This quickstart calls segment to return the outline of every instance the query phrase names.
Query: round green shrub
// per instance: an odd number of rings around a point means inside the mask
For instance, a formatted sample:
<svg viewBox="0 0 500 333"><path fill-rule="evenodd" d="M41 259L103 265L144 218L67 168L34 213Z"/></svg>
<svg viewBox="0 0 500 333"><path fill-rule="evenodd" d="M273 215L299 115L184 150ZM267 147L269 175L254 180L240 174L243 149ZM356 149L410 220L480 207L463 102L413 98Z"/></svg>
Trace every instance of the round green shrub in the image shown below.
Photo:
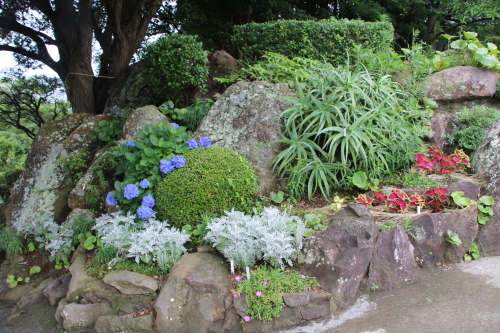
<svg viewBox="0 0 500 333"><path fill-rule="evenodd" d="M168 91L166 98L175 99L178 93L187 88L191 88L203 85L207 81L209 73L207 52L203 50L202 43L198 42L196 36L178 34L174 34L159 39L154 43L146 47L143 59L146 69L145 74L148 81L149 90L154 93L163 93L166 87Z"/></svg>
<svg viewBox="0 0 500 333"><path fill-rule="evenodd" d="M201 214L222 215L224 211L230 210L249 211L252 207L254 196L257 190L255 173L249 163L239 154L229 148L212 147L194 149L184 154L186 161L185 167L173 171L165 176L163 180L156 185L154 191L155 192L157 217L162 220L168 220L170 224L180 227L186 224L190 224L201 218Z"/></svg>

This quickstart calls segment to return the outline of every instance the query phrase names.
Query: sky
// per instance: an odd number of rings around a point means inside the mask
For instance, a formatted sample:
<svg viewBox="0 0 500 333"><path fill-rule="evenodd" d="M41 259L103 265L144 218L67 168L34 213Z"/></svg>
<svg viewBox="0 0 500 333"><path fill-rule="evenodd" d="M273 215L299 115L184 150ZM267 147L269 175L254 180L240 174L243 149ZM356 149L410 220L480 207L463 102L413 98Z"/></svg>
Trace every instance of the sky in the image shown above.
<svg viewBox="0 0 500 333"><path fill-rule="evenodd" d="M13 56L12 52L2 51L0 51L0 76L2 76L1 72L8 70L16 66L16 62ZM55 72L51 69L48 67L44 65L42 68L26 72L27 75L44 74L51 77L57 76ZM57 59L57 55L55 58ZM51 54L54 56L52 53Z"/></svg>

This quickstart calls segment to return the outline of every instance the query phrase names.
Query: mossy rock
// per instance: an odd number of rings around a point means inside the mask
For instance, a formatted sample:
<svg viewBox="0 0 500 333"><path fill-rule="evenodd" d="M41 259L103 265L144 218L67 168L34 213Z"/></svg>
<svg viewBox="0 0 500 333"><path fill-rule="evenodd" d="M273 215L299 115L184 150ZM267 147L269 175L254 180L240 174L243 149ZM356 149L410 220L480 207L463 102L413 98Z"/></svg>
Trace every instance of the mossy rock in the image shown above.
<svg viewBox="0 0 500 333"><path fill-rule="evenodd" d="M243 211L249 211L253 205L254 197L257 190L255 173L247 160L230 148L212 147L194 149L184 154L186 161L185 167L176 170L166 175L164 179L155 186L155 192L157 217L162 220L168 220L170 224L180 227L186 224L191 224L200 218L203 213L213 215L222 215L224 211L233 209Z"/></svg>

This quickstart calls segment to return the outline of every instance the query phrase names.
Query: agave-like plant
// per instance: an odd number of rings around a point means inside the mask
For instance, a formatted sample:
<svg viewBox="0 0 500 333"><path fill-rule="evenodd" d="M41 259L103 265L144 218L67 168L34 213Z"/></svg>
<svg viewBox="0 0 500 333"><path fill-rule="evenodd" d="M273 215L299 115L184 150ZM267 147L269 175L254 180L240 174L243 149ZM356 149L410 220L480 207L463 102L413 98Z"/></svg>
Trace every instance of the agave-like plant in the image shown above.
<svg viewBox="0 0 500 333"><path fill-rule="evenodd" d="M284 120L285 127L284 138L277 141L289 145L276 158L273 165L278 174L290 180L289 187L292 196L301 196L306 190L309 198L318 190L327 198L333 186L348 188L351 184L346 180L357 171L364 170L370 178L376 178L391 172L411 165L414 160L414 154L423 150L422 136L426 118L411 95L403 91L402 87L389 76L376 73L371 73L362 66L351 67L348 63L344 68L326 70L321 73L310 71L310 80L306 82L295 81L297 97L286 97L291 103L291 107L284 111L281 116Z"/></svg>

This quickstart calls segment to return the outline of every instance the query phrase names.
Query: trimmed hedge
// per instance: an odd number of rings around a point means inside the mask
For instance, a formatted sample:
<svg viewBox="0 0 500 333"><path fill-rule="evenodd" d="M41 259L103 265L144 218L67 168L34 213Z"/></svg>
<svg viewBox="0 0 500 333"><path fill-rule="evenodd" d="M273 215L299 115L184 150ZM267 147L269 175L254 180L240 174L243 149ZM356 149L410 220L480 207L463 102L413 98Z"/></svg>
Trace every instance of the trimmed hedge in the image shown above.
<svg viewBox="0 0 500 333"><path fill-rule="evenodd" d="M367 22L356 20L350 21L329 19L316 21L300 21L288 20L260 23L251 23L235 27L234 41L242 53L243 59L251 63L255 63L267 52L273 52L282 54L290 58L301 57L320 60L325 59L335 65L346 63L346 52L361 44L365 48L371 48L377 51L391 48L393 42L394 28L390 22Z"/></svg>
<svg viewBox="0 0 500 333"><path fill-rule="evenodd" d="M212 147L193 149L184 154L186 165L166 175L163 180L154 187L154 195L156 202L157 217L162 220L167 220L170 224L181 228L186 224L191 224L200 219L203 214L218 216L233 208L240 211L251 211L257 190L255 173L247 160L229 148Z"/></svg>

